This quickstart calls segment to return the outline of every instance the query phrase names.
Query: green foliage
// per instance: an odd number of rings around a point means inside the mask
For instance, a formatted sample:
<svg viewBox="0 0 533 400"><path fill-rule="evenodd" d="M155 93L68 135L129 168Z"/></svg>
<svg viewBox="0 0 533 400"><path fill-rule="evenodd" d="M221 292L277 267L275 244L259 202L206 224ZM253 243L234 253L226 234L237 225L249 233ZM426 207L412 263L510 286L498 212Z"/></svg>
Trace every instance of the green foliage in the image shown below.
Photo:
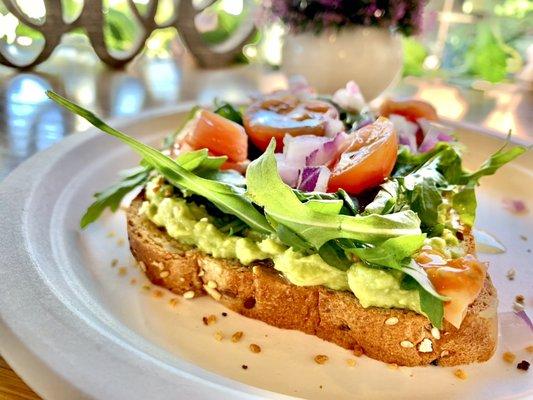
<svg viewBox="0 0 533 400"><path fill-rule="evenodd" d="M428 55L428 52L426 48L421 42L416 39L412 37L403 37L402 40L404 57L403 72L403 76L421 76L425 74L423 66L424 61Z"/></svg>

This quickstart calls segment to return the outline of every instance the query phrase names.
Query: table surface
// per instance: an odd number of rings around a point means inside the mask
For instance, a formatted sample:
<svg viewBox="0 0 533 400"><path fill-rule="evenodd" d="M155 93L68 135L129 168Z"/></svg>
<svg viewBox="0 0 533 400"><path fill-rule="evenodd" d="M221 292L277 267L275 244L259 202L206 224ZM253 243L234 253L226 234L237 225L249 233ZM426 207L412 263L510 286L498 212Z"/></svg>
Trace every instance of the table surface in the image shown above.
<svg viewBox="0 0 533 400"><path fill-rule="evenodd" d="M141 55L123 70L111 70L101 64L89 48L65 43L54 52L53 58L33 71L20 71L0 66L0 181L19 164L35 153L53 145L69 134L81 132L90 127L84 120L64 111L47 99L43 90L53 90L92 110L104 118L125 117L159 107L169 107L183 101L209 103L215 98L238 102L246 100L250 94L284 87L287 81L280 72L265 69L259 66L242 66L213 70L198 69L182 49L175 50L174 58L158 59ZM407 77L390 94L397 97L413 97L427 100L433 103L442 117L483 127L505 134L510 128L518 138L531 141L533 134L529 129L533 124L533 92L521 84L477 85L476 89L452 86L441 81ZM35 399L39 398L16 374L0 356L0 399Z"/></svg>

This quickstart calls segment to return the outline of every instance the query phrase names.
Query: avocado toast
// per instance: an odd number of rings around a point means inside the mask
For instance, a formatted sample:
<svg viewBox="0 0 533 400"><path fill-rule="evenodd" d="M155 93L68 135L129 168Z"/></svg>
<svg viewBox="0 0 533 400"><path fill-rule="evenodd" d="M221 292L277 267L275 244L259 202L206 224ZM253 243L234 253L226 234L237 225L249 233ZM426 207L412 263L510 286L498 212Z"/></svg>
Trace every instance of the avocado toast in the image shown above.
<svg viewBox="0 0 533 400"><path fill-rule="evenodd" d="M428 364L453 365L488 360L495 350L497 334L496 293L483 263L477 260L471 232L475 216L475 187L479 180L522 153L524 148L500 149L475 172L463 170L458 144L448 135L425 130L419 140L414 124L421 128L426 121L407 121L407 114L377 118L343 107L342 98L325 100L285 91L262 98L242 111L224 103L214 112L196 109L185 126L167 139L162 153L106 125L91 113L50 92L52 99L87 119L103 131L122 140L142 156L141 166L127 172L121 182L99 194L82 219L82 227L94 221L106 207L116 209L125 194L139 185L143 189L128 209L128 232L132 253L151 281L189 299L206 293L239 313L282 328L297 329L385 362L411 366ZM247 134L257 148L254 154L245 147Z"/></svg>

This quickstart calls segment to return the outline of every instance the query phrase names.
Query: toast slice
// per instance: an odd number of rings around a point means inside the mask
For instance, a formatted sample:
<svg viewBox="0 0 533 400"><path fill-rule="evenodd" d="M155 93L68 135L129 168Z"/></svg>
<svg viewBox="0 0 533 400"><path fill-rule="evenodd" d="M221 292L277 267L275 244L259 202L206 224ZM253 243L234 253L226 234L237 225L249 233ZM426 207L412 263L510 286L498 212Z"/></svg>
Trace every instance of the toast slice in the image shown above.
<svg viewBox="0 0 533 400"><path fill-rule="evenodd" d="M208 294L231 310L280 328L299 330L378 360L405 366L416 366L434 364L449 366L485 361L493 355L497 341L497 298L496 291L488 275L480 295L469 307L460 329L454 327L445 320L442 331L434 330L426 317L405 309L363 308L351 292L334 291L321 287L299 287L292 284L274 270L268 262L260 262L245 267L237 261L213 258L192 247L182 244L168 236L164 229L159 228L138 212L142 202L142 194L132 202L127 213L127 228L131 252L151 282L178 294L190 292L197 296ZM474 241L468 234L465 242L470 250L474 250Z"/></svg>

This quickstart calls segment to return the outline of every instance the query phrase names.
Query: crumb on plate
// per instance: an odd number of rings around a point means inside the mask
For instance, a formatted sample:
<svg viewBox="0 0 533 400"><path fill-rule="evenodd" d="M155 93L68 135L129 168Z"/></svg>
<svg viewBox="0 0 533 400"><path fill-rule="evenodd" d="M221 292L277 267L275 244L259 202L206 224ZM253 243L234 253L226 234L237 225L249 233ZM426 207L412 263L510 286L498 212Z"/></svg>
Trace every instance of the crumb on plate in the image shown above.
<svg viewBox="0 0 533 400"><path fill-rule="evenodd" d="M502 356L503 360L508 363L512 363L515 361L516 357L516 356L514 353L510 352L504 352Z"/></svg>
<svg viewBox="0 0 533 400"><path fill-rule="evenodd" d="M454 372L454 375L458 378L462 380L466 380L468 376L466 372L464 370L460 369L456 369Z"/></svg>

